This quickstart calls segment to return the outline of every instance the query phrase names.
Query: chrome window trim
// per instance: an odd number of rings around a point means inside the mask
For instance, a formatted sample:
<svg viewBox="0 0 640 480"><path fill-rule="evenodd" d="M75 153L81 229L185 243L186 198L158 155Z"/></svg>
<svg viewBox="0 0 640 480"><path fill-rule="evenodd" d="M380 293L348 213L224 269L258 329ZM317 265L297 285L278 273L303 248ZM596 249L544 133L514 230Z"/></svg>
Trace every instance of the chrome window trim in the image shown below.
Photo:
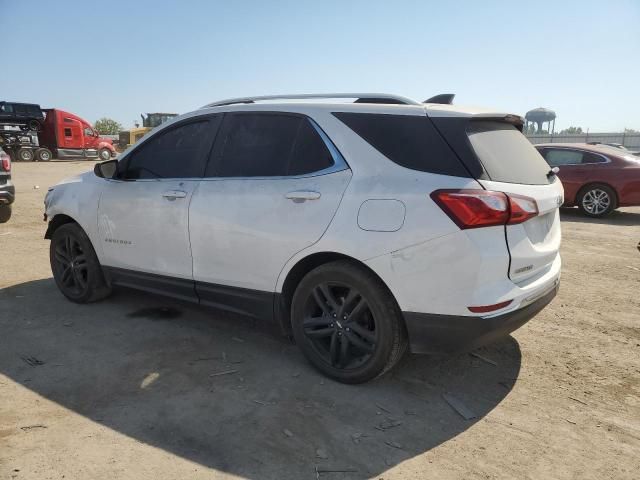
<svg viewBox="0 0 640 480"><path fill-rule="evenodd" d="M605 161L601 162L575 163L559 165L556 167L560 168L563 166L569 166L592 165L599 165L609 163L611 163L611 159L603 154L596 152L579 148L565 147L555 147L545 146L539 148L544 149L564 150L573 151L577 151L583 153L589 153L601 157Z"/></svg>

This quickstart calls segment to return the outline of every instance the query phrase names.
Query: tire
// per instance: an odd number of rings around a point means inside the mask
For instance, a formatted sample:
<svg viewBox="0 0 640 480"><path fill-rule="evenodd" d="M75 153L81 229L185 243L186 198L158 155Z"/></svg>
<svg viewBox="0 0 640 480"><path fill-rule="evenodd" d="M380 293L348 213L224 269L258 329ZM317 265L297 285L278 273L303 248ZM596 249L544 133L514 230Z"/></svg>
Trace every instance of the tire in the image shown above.
<svg viewBox="0 0 640 480"><path fill-rule="evenodd" d="M50 262L54 279L61 292L70 300L76 303L87 303L97 301L110 295L111 289L105 280L103 272L89 238L79 225L72 223L67 223L55 230L50 243Z"/></svg>
<svg viewBox="0 0 640 480"><path fill-rule="evenodd" d="M26 148L20 148L16 153L16 158L20 161L33 161L35 157L34 158L34 153L32 149Z"/></svg>
<svg viewBox="0 0 640 480"><path fill-rule="evenodd" d="M35 151L35 156L38 161L50 161L53 157L52 153L49 149L45 148L40 148Z"/></svg>
<svg viewBox="0 0 640 480"><path fill-rule="evenodd" d="M0 205L0 223L4 223L8 222L11 217L12 213L12 209L11 205Z"/></svg>
<svg viewBox="0 0 640 480"><path fill-rule="evenodd" d="M32 130L37 132L41 130L41 122L36 119L31 119L27 122L27 126L28 130Z"/></svg>
<svg viewBox="0 0 640 480"><path fill-rule="evenodd" d="M354 384L366 382L386 373L398 362L407 349L407 335L401 312L394 298L384 284L366 268L347 261L336 261L318 267L307 274L298 285L293 297L291 312L292 331L297 344L309 362L320 371L329 377L343 383Z"/></svg>
<svg viewBox="0 0 640 480"><path fill-rule="evenodd" d="M111 152L110 150L106 148L103 148L98 151L98 156L102 161L106 161L111 159Z"/></svg>
<svg viewBox="0 0 640 480"><path fill-rule="evenodd" d="M588 216L596 218L605 216L612 212L616 207L617 198L614 190L609 186L602 184L594 184L584 187L579 193L577 201L578 206L582 213Z"/></svg>

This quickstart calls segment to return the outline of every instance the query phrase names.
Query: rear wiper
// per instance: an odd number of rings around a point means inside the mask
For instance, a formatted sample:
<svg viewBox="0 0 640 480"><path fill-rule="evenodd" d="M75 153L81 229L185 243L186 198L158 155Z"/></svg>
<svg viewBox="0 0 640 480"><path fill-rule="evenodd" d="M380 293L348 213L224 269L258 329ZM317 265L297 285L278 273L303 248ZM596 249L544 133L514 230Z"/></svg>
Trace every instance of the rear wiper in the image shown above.
<svg viewBox="0 0 640 480"><path fill-rule="evenodd" d="M554 167L553 168L552 167L546 175L548 179L549 178L556 175L560 171L559 167Z"/></svg>

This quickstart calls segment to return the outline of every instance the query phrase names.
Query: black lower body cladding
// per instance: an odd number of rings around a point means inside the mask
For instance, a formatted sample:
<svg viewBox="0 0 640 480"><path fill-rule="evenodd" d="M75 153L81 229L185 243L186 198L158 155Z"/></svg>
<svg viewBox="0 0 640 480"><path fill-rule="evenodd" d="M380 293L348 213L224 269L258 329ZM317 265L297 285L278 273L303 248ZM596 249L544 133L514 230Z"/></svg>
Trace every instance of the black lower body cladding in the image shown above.
<svg viewBox="0 0 640 480"><path fill-rule="evenodd" d="M492 343L508 335L523 325L543 309L556 295L560 286L556 285L552 290L525 307L500 315L488 318L468 316L458 316L418 313L412 312L403 312L409 338L410 349L412 353L427 354L439 354L463 352Z"/></svg>

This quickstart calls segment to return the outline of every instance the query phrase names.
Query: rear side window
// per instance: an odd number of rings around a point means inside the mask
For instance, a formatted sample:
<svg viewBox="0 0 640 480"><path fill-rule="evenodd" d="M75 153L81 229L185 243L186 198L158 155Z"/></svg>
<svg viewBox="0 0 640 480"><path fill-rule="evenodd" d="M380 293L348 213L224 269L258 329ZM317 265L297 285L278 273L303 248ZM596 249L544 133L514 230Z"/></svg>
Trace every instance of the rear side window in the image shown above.
<svg viewBox="0 0 640 480"><path fill-rule="evenodd" d="M397 164L410 169L426 172L454 176L469 177L469 173L426 116L417 116L378 114L366 114L346 112L333 114L373 147L390 160Z"/></svg>
<svg viewBox="0 0 640 480"><path fill-rule="evenodd" d="M151 138L131 153L127 160L126 169L122 176L126 179L190 178L202 176L204 168L204 161L212 140L210 122L205 120L178 126Z"/></svg>
<svg viewBox="0 0 640 480"><path fill-rule="evenodd" d="M325 143L308 119L301 116L278 114L255 114L244 113L226 115L221 133L220 147L216 147L215 159L207 170L206 176L231 177L269 177L307 174L323 170L333 165L333 159Z"/></svg>
<svg viewBox="0 0 640 480"><path fill-rule="evenodd" d="M474 151L491 180L499 182L536 185L548 184L550 180L548 176L549 166L535 148L516 127L508 123L491 121L471 121L467 129L467 135Z"/></svg>
<svg viewBox="0 0 640 480"><path fill-rule="evenodd" d="M606 160L602 157L593 153L576 150L566 149L552 149L543 149L543 155L549 165L553 167L557 166L578 165L583 164L604 163Z"/></svg>

